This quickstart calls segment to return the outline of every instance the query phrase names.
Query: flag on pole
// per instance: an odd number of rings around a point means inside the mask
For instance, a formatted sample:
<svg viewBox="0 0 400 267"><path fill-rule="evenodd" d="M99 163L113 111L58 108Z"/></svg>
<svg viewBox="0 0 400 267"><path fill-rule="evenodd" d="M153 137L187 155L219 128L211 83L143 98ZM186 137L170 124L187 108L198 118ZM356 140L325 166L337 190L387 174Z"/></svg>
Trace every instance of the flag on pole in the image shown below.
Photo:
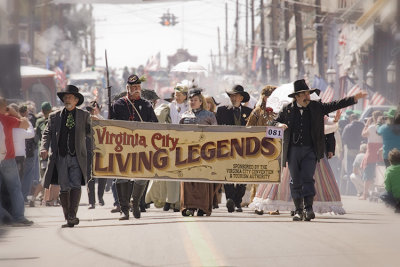
<svg viewBox="0 0 400 267"><path fill-rule="evenodd" d="M352 96L356 94L360 91L361 91L361 87L357 84L355 84L348 92L346 96L348 97Z"/></svg>
<svg viewBox="0 0 400 267"><path fill-rule="evenodd" d="M333 100L334 94L334 90L329 84L325 91L321 93L321 101L325 103L330 102Z"/></svg>
<svg viewBox="0 0 400 267"><path fill-rule="evenodd" d="M383 105L385 102L385 97L383 97L380 93L376 92L372 95L372 96L369 102L370 102L370 105Z"/></svg>
<svg viewBox="0 0 400 267"><path fill-rule="evenodd" d="M56 74L55 76L56 78L56 82L59 88L65 88L67 84L67 79L65 74L61 68L57 66L54 70Z"/></svg>

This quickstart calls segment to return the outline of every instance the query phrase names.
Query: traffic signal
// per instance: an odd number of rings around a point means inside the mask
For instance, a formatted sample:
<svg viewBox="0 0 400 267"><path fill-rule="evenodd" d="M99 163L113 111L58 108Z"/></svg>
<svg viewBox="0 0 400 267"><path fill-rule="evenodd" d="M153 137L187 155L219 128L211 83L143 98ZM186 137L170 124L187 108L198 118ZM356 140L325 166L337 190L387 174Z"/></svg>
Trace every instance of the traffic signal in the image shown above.
<svg viewBox="0 0 400 267"><path fill-rule="evenodd" d="M159 18L161 19L160 24L163 26L173 26L177 24L178 23L177 18L174 14L170 14L169 12L165 13Z"/></svg>

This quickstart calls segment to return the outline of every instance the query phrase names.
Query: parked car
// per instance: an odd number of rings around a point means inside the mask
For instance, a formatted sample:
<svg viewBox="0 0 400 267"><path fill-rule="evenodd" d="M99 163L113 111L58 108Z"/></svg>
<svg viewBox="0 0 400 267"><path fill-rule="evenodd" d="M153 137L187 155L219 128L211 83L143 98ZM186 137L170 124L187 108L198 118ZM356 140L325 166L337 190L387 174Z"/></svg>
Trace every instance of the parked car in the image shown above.
<svg viewBox="0 0 400 267"><path fill-rule="evenodd" d="M396 108L394 106L386 105L380 105L376 106L370 106L365 109L362 113L359 120L363 122L367 122L365 121L370 117L371 117L373 112L379 110L383 112L387 111L392 108Z"/></svg>

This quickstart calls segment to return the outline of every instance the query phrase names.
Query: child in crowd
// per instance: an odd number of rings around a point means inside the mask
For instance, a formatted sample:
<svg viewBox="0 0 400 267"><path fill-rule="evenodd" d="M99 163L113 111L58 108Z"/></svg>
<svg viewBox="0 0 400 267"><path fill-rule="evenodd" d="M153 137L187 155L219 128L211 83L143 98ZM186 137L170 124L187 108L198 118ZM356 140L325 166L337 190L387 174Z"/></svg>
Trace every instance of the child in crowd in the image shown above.
<svg viewBox="0 0 400 267"><path fill-rule="evenodd" d="M400 214L400 152L396 147L389 152L388 158L391 165L386 169L385 176L385 188L387 192L382 194L381 198L387 205L395 207L395 212Z"/></svg>

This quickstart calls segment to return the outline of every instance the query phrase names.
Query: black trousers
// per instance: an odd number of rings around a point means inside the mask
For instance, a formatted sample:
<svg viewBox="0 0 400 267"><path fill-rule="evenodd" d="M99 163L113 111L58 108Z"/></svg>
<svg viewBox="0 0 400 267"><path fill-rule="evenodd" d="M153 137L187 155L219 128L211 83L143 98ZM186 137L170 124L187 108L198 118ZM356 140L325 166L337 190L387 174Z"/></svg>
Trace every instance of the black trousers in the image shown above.
<svg viewBox="0 0 400 267"><path fill-rule="evenodd" d="M97 178L95 179L91 179L88 183L88 192L89 204L93 204L93 206L96 202L95 197L95 182L97 179L98 185L97 192L98 200L103 199L104 191L105 191L105 187L107 180L108 179L101 178Z"/></svg>
<svg viewBox="0 0 400 267"><path fill-rule="evenodd" d="M234 202L236 207L240 207L242 200L242 199L245 194L246 188L246 184L224 184L225 193L226 195L226 199L232 199Z"/></svg>

